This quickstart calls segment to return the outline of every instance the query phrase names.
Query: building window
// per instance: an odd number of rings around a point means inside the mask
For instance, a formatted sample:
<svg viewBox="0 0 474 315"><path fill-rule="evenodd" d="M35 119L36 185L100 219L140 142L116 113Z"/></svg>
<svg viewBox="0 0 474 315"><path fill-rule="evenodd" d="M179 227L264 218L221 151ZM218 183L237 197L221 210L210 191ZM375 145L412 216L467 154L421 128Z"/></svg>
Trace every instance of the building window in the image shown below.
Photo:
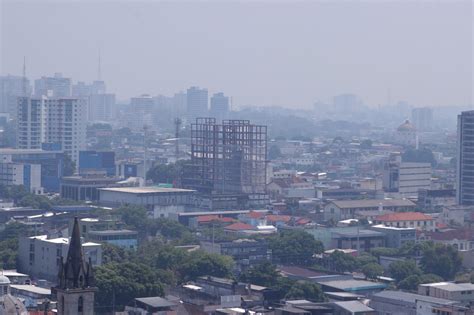
<svg viewBox="0 0 474 315"><path fill-rule="evenodd" d="M83 310L83 298L81 295L78 300L78 313L81 314L82 314Z"/></svg>

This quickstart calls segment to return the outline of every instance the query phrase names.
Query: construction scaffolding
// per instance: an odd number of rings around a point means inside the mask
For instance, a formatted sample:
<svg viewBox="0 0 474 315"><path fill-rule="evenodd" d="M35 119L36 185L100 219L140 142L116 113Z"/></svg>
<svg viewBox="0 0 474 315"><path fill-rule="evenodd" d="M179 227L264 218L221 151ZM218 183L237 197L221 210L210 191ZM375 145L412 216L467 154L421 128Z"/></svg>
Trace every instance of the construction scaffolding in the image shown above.
<svg viewBox="0 0 474 315"><path fill-rule="evenodd" d="M219 195L227 194L231 195L242 194L264 194L266 186L267 140L267 127L262 125L252 125L249 120L225 120L219 125L214 118L197 118L195 123L191 124L191 159L184 176L184 185L188 188L195 189L204 194Z"/></svg>

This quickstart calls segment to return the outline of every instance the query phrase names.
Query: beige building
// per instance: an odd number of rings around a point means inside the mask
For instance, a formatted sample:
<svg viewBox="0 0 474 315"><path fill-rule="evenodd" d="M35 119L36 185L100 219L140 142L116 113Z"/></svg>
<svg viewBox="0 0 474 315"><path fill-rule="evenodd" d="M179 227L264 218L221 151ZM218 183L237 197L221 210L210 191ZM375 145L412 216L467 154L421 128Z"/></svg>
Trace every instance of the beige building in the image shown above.
<svg viewBox="0 0 474 315"><path fill-rule="evenodd" d="M374 199L366 199L364 200L338 200L329 202L324 208L324 216L325 220L333 220L337 221L357 218L356 217L356 212L360 211L375 210L380 210L381 212L385 210L396 212L401 211L411 211L415 210L416 206L412 201L405 199L386 199L382 200Z"/></svg>
<svg viewBox="0 0 474 315"><path fill-rule="evenodd" d="M430 216L420 212L400 212L398 213L393 213L381 215L374 218L374 224L381 224L386 226L408 228L414 228L418 230L434 231L436 228L435 219Z"/></svg>

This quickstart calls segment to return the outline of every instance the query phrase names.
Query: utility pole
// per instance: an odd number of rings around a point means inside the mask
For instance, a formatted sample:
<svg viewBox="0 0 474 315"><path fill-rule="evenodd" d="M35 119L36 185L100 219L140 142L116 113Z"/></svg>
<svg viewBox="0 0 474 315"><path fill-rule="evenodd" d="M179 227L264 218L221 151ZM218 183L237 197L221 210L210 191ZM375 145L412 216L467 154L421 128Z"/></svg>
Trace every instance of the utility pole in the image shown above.
<svg viewBox="0 0 474 315"><path fill-rule="evenodd" d="M144 132L144 153L143 157L144 179L144 184L146 187L147 179L147 136L148 126L146 125L145 124L143 128Z"/></svg>
<svg viewBox="0 0 474 315"><path fill-rule="evenodd" d="M179 150L179 135L182 122L182 120L178 117L177 117L174 122L175 122L175 155L176 161L178 161L180 153Z"/></svg>

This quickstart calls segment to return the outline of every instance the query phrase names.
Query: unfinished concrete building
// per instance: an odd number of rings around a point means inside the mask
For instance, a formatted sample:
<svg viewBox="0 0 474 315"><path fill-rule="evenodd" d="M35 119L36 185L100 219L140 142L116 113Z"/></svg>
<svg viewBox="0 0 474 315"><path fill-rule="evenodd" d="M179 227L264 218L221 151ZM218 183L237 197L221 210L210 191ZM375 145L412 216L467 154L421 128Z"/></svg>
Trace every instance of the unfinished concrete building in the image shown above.
<svg viewBox="0 0 474 315"><path fill-rule="evenodd" d="M268 200L265 190L266 186L267 140L267 127L262 125L253 125L247 120L225 120L219 125L214 118L197 118L195 123L191 124L191 160L185 171L183 182L184 187L198 190L203 197L203 208L223 209L253 207L265 204Z"/></svg>

